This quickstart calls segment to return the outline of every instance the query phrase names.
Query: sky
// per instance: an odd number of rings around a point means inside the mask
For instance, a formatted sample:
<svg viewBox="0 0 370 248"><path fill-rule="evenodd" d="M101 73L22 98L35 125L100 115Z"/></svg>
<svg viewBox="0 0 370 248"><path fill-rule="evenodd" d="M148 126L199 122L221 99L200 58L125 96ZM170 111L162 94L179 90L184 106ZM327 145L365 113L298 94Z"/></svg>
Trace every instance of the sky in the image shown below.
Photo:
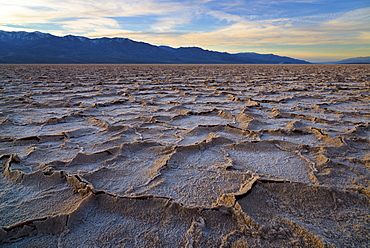
<svg viewBox="0 0 370 248"><path fill-rule="evenodd" d="M312 62L322 62L335 61L351 57L370 56L370 0L233 0L180 0L176 1L160 0L62 0L0 0L0 30L9 31L39 31L61 36L70 34L92 38L109 37L121 37L149 43L155 45L167 45L173 47L190 47L195 46L210 50L233 53L246 52L269 53L303 59Z"/></svg>

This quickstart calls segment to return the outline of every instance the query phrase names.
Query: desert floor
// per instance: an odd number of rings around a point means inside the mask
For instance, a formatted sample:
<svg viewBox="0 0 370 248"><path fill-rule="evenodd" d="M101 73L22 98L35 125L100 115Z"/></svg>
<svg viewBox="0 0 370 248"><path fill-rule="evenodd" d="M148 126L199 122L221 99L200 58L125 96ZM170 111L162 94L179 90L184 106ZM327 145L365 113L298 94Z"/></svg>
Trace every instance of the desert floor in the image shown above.
<svg viewBox="0 0 370 248"><path fill-rule="evenodd" d="M370 241L370 65L0 65L0 246L9 247L366 247Z"/></svg>

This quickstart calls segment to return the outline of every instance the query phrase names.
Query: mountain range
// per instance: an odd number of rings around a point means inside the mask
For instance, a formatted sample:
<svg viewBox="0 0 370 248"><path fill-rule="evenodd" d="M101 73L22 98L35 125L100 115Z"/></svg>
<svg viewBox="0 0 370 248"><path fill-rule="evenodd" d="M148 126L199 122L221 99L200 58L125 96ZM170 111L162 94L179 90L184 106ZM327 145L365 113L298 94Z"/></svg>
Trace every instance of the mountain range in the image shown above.
<svg viewBox="0 0 370 248"><path fill-rule="evenodd" d="M350 58L338 61L330 62L326 62L326 64L370 64L370 56L366 56L368 57L362 57Z"/></svg>
<svg viewBox="0 0 370 248"><path fill-rule="evenodd" d="M292 58L270 54L246 53L238 53L234 54L207 50L197 47L186 47L174 48L167 46L157 46L147 43L134 41L127 38L98 38L92 39L84 37L69 35L61 37L46 33L38 32L12 32L0 31L0 63L42 63L65 64L77 63L124 64L138 64L142 63L157 64L163 64L167 63L172 64L308 64L309 62Z"/></svg>

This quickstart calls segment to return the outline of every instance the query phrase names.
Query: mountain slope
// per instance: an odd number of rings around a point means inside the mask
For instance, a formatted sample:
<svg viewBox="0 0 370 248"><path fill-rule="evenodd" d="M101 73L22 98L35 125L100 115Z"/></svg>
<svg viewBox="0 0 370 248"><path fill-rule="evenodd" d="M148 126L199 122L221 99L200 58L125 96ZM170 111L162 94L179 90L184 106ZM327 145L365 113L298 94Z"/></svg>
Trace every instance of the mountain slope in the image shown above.
<svg viewBox="0 0 370 248"><path fill-rule="evenodd" d="M304 64L308 62L287 57L283 57L271 54L244 53L234 54L206 50L196 47L186 47L174 48L166 46L155 46L147 43L134 41L126 38L100 38L94 39L78 36L69 35L61 37L39 32L12 32L0 31L0 63L175 63L179 64L183 63L194 64L194 63L205 64Z"/></svg>
<svg viewBox="0 0 370 248"><path fill-rule="evenodd" d="M368 57L362 57L350 58L339 61L333 62L332 63L342 64L349 63L370 63L370 56L366 56Z"/></svg>

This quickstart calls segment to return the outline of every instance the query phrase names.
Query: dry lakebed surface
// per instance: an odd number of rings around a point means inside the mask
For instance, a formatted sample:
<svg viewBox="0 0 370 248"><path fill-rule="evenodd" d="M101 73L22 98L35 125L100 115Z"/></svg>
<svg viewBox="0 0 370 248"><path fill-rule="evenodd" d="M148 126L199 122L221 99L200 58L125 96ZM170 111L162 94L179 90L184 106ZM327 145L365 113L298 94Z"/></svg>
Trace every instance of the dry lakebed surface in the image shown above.
<svg viewBox="0 0 370 248"><path fill-rule="evenodd" d="M370 247L370 65L0 65L0 247Z"/></svg>

